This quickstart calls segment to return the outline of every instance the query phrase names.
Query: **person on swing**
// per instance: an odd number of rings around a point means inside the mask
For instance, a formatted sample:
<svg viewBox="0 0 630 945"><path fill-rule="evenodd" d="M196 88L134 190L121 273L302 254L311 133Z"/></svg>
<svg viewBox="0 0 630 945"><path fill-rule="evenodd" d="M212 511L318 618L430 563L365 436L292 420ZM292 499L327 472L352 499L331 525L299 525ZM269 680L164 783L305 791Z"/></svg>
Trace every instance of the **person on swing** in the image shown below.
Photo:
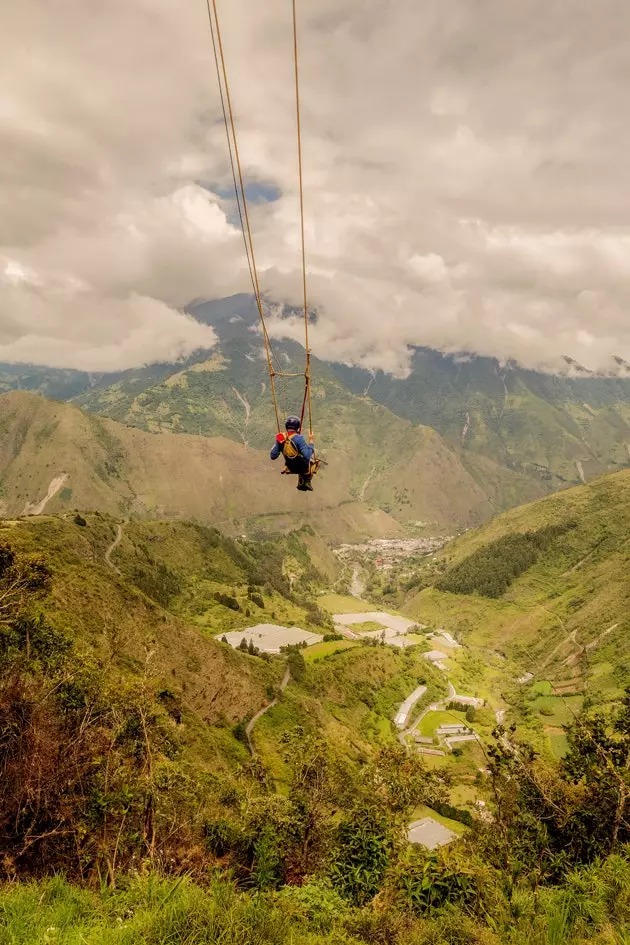
<svg viewBox="0 0 630 945"><path fill-rule="evenodd" d="M285 423L286 434L279 431L270 454L271 460L276 460L282 453L285 461L285 468L282 473L298 474L297 490L302 491L313 491L312 480L313 473L314 435L309 435L308 442L301 432L301 421L298 417L290 416Z"/></svg>

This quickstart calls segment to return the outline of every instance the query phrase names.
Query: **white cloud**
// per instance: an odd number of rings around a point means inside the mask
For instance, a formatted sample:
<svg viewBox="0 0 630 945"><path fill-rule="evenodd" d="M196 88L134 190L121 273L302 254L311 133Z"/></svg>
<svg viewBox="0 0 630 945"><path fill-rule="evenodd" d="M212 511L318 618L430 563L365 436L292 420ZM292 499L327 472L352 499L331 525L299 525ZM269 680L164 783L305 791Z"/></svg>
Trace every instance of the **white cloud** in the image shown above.
<svg viewBox="0 0 630 945"><path fill-rule="evenodd" d="M552 370L564 352L593 368L606 367L612 353L630 360L630 223L627 218L630 135L624 111L630 79L630 10L622 0L569 4L564 0L531 0L524 4L461 0L301 0L299 6L309 295L320 316L311 341L318 354L405 373L411 344L470 350ZM173 0L117 0L95 7L78 0L27 0L10 8L0 38L0 116L5 134L0 163L0 357L99 369L123 367L213 344L213 334L178 311L190 300L247 290L248 278L240 233L230 221L232 208L220 196L231 185L204 2L180 5ZM250 210L263 289L278 300L299 303L301 293L290 10L285 0L219 0L245 177L279 187L282 198ZM274 331L299 335L299 326L275 318Z"/></svg>

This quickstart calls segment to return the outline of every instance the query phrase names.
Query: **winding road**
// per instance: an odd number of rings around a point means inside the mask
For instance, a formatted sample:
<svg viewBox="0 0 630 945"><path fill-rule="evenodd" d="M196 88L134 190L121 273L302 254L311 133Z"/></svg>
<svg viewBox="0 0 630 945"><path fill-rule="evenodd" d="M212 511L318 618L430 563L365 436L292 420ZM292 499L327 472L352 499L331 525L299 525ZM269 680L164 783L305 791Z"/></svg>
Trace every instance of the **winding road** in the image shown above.
<svg viewBox="0 0 630 945"><path fill-rule="evenodd" d="M248 723L245 730L248 746L253 757L256 753L251 736L253 729L256 723L261 717L278 703L278 697L275 697L273 700L257 712ZM290 667L287 665L283 678L280 684L280 692L283 692L291 679Z"/></svg>
<svg viewBox="0 0 630 945"><path fill-rule="evenodd" d="M122 572L120 570L111 560L111 556L121 542L123 534L122 529L122 525L118 524L116 528L116 535L113 541L106 551L104 560L116 573L118 576L122 576Z"/></svg>

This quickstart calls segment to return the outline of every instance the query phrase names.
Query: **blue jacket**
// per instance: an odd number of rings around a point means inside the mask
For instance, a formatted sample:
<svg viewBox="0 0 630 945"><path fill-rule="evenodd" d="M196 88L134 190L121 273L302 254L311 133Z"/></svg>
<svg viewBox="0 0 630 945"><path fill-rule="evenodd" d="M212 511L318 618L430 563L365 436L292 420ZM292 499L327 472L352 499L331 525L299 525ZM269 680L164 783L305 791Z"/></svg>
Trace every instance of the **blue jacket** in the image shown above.
<svg viewBox="0 0 630 945"><path fill-rule="evenodd" d="M300 434L296 434L291 437L291 442L299 451L300 455L292 459L285 459L285 463L289 469L295 469L300 471L307 469L314 452L314 446L308 443L304 436ZM270 458L275 461L282 453L282 444L276 441L270 453Z"/></svg>

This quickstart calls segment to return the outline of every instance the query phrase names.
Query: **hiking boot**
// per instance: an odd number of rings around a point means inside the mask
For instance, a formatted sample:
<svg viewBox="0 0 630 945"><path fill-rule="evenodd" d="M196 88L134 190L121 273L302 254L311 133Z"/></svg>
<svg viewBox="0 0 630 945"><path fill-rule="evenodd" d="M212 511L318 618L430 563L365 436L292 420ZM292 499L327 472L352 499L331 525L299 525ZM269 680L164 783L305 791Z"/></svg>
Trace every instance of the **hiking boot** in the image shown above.
<svg viewBox="0 0 630 945"><path fill-rule="evenodd" d="M308 486L304 483L298 483L297 488L298 491L309 491L309 486ZM312 492L312 486L311 488L310 486L311 490Z"/></svg>
<svg viewBox="0 0 630 945"><path fill-rule="evenodd" d="M304 480L304 490L307 491L313 491L313 487L310 478Z"/></svg>

